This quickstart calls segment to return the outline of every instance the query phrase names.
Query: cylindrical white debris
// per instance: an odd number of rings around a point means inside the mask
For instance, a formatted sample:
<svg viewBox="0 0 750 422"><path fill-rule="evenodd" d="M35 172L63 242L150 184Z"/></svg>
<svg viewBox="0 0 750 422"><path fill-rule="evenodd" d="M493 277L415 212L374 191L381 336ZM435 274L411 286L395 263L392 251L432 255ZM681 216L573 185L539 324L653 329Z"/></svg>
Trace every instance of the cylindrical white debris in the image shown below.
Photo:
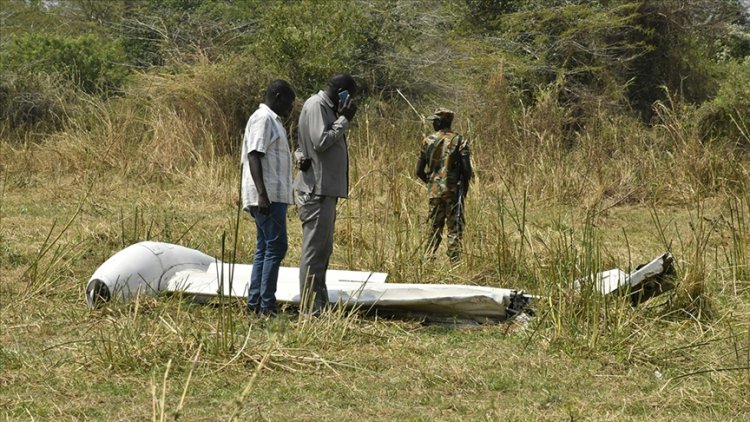
<svg viewBox="0 0 750 422"><path fill-rule="evenodd" d="M144 241L130 246L118 252L102 264L94 273L88 283L86 290L86 298L88 306L93 308L114 298L127 299L139 293L144 294L155 294L166 287L166 281L173 276L176 272L191 269L205 271L211 263L216 262L215 258L196 250L176 245L158 242Z"/></svg>

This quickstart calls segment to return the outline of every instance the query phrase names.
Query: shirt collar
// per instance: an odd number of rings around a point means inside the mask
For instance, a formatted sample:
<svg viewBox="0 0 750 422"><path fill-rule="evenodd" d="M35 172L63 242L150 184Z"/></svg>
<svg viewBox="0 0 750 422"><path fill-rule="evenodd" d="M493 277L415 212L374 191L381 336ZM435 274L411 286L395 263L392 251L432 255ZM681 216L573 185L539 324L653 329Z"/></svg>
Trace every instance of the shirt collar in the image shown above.
<svg viewBox="0 0 750 422"><path fill-rule="evenodd" d="M280 120L279 116L269 107L266 104L262 103L261 103L259 107L259 109L262 109L274 119L276 120Z"/></svg>
<svg viewBox="0 0 750 422"><path fill-rule="evenodd" d="M334 105L332 101L325 92L326 91L320 90L317 95L321 97L324 101L330 108L334 109Z"/></svg>

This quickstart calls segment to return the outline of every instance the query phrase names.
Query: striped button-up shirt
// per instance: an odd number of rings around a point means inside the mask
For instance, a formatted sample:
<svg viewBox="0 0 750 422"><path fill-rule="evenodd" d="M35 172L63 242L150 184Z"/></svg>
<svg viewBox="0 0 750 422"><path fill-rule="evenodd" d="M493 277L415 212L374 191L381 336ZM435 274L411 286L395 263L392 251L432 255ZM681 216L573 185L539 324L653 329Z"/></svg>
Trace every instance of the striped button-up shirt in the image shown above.
<svg viewBox="0 0 750 422"><path fill-rule="evenodd" d="M250 116L245 129L241 152L242 172L242 192L243 208L258 205L258 192L250 172L248 161L248 154L254 150L264 154L261 159L263 179L270 202L293 204L291 158L291 154L286 131L279 116L265 104L260 104L259 108Z"/></svg>

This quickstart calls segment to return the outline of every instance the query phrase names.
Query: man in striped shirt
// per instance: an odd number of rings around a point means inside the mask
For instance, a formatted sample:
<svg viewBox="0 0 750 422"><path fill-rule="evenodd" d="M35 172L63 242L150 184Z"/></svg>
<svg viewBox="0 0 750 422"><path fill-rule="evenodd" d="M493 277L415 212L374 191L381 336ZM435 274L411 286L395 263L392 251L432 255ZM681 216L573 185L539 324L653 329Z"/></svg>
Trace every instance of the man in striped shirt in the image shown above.
<svg viewBox="0 0 750 422"><path fill-rule="evenodd" d="M288 82L281 80L275 80L267 87L264 101L250 117L246 125L242 147L242 194L243 208L254 218L256 226L256 248L248 294L248 309L252 312L267 315L274 315L277 311L275 295L280 264L285 256L288 247L286 219L288 205L293 203L291 160L291 154L286 131L280 118L288 117L292 110L295 94Z"/></svg>

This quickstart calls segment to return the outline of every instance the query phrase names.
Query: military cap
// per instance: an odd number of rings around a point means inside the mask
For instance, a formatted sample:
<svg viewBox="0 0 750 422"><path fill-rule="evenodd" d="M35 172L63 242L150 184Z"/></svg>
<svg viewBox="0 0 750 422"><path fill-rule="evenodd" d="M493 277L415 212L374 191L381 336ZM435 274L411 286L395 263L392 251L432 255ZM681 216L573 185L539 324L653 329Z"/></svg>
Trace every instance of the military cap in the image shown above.
<svg viewBox="0 0 750 422"><path fill-rule="evenodd" d="M454 112L446 108L440 107L434 111L432 115L428 116L426 119L428 120L445 119L443 118L452 119L454 115Z"/></svg>

